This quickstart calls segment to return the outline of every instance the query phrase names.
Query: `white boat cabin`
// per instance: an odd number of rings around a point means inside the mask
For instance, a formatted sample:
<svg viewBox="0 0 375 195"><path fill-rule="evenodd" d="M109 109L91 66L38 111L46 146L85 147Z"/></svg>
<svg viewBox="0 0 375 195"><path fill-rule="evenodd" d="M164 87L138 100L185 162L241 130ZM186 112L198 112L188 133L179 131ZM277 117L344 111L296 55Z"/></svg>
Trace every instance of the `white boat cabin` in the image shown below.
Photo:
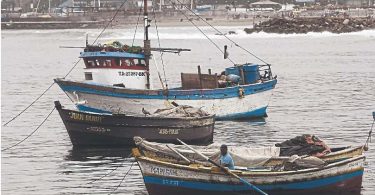
<svg viewBox="0 0 375 195"><path fill-rule="evenodd" d="M98 83L106 85L111 85L121 87L143 89L147 89L147 77L148 71L145 62L145 58L144 54L139 54L124 52L109 52L98 51L96 52L81 52L80 58L83 58L85 65L84 73L86 82L91 82Z"/></svg>

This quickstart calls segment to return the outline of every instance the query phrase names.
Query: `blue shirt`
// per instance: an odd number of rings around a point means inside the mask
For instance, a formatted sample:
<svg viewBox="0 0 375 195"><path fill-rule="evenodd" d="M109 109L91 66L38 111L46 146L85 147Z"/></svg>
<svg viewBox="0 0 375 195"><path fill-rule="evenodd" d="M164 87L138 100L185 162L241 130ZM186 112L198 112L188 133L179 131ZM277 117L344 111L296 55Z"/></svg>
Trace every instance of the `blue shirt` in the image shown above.
<svg viewBox="0 0 375 195"><path fill-rule="evenodd" d="M221 155L220 160L220 164L222 165L226 165L229 169L234 170L234 162L230 154L228 152L227 154L223 156L224 155Z"/></svg>

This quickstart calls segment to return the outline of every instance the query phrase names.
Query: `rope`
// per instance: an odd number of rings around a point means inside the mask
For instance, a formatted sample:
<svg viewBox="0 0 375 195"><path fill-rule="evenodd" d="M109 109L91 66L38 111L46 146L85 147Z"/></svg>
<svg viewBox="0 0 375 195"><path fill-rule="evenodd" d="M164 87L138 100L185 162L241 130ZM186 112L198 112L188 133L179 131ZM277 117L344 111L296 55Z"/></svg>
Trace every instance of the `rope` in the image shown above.
<svg viewBox="0 0 375 195"><path fill-rule="evenodd" d="M2 126L7 126L7 125L18 117L22 114L27 110L34 104L44 95L49 91L49 89L56 83L54 82L40 95L31 103L24 109L19 113L13 117L7 122ZM65 79L73 70L77 65L80 61L82 59L79 59L68 72L63 78Z"/></svg>
<svg viewBox="0 0 375 195"><path fill-rule="evenodd" d="M163 68L164 80L166 89L168 90L168 85L166 75L165 68L165 64L163 58L163 53L160 49L159 51L160 53L160 57L162 64ZM160 39L157 23L155 11L155 7L153 6L152 9L154 17L154 22L157 35L158 43L159 48L161 48ZM153 0L153 5L157 5L156 4L156 3L154 4L155 1Z"/></svg>
<svg viewBox="0 0 375 195"><path fill-rule="evenodd" d="M158 66L158 65L155 58L152 58L154 61L155 66L157 71L159 80L161 84L163 90L165 90L165 87L162 79L160 73Z"/></svg>
<svg viewBox="0 0 375 195"><path fill-rule="evenodd" d="M6 148L1 150L2 152L12 148L20 144L33 135L45 122L53 112L55 109L55 107L54 107L44 120L43 119L42 123L39 124L37 128L22 140L15 144Z"/></svg>
<svg viewBox="0 0 375 195"><path fill-rule="evenodd" d="M95 44L96 42L101 36L108 27L111 23L112 24L113 21L119 12L120 10L127 1L128 0L124 0L120 7L118 8L113 16L108 23L103 29L98 36L94 41L92 44Z"/></svg>
<svg viewBox="0 0 375 195"><path fill-rule="evenodd" d="M19 113L3 125L3 126L7 126L8 124L14 120L19 116L22 114L35 103L51 88L55 83L53 83L39 96L30 104L24 109Z"/></svg>
<svg viewBox="0 0 375 195"><path fill-rule="evenodd" d="M140 17L140 16L142 12L143 0L141 6L141 7L139 11L138 16L137 22L134 34L132 42L132 48L134 45L135 38L139 23Z"/></svg>
<svg viewBox="0 0 375 195"><path fill-rule="evenodd" d="M270 64L266 62L265 61L254 54L245 48L241 46L237 43L228 37L223 33L219 30L213 26L203 18L190 9L190 8L183 4L178 0L176 0L177 2L195 15L196 16L208 25L216 31L222 35L236 46L240 48L248 53L257 59L261 61L266 64Z"/></svg>
<svg viewBox="0 0 375 195"><path fill-rule="evenodd" d="M126 174L124 176L121 181L118 185L117 187L116 185L116 187L113 191L112 193L114 193L119 187L122 183L125 178L129 173L130 172L132 167L133 167L134 163L135 162L133 162L130 167ZM111 194L110 192L109 195Z"/></svg>
<svg viewBox="0 0 375 195"><path fill-rule="evenodd" d="M11 118L8 122L7 122L2 126L7 126L7 125L18 117L22 114L27 110L41 98L55 83L54 81L43 93L39 96L30 104L28 106L15 116ZM124 0L124 1L120 7L116 10L116 12L112 18L109 22L97 37L93 43L91 44L95 44L95 43L104 32L106 29L112 22L117 15L119 11L126 2L128 0ZM81 58L73 65L73 66L63 78L65 79L73 70L78 64L80 62Z"/></svg>
<svg viewBox="0 0 375 195"><path fill-rule="evenodd" d="M180 11L180 13L184 15L186 19L202 33L216 48L224 55L225 55L225 52L222 50L221 49L217 44L204 33L192 20L189 20L188 16L181 10L177 8L174 2L172 2L172 4L176 10ZM229 57L226 58L229 60L235 65L234 61L229 58Z"/></svg>
<svg viewBox="0 0 375 195"><path fill-rule="evenodd" d="M122 166L125 161L124 160L121 164L114 169L107 173L101 177L97 179L95 179L85 184L91 184L95 182L100 180L109 175L120 167ZM132 153L130 153L127 158L130 158L132 155Z"/></svg>
<svg viewBox="0 0 375 195"><path fill-rule="evenodd" d="M371 128L369 132L368 137L365 143L364 147L367 152L368 149L368 145L370 141L371 143L371 136L375 121L375 118L372 124Z"/></svg>

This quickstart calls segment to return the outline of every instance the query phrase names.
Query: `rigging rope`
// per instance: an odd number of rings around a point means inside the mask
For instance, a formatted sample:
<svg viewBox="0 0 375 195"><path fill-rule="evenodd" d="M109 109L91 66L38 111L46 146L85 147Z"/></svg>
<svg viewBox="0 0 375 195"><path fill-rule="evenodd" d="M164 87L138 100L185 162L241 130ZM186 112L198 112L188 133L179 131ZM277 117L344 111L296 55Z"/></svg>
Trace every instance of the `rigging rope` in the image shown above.
<svg viewBox="0 0 375 195"><path fill-rule="evenodd" d="M171 2L173 6L176 10L180 11L180 13L184 15L186 19L202 33L216 48L224 55L225 55L225 52L211 39L191 20L189 20L188 16L181 10L178 8L177 8L175 3L173 2ZM231 58L227 57L227 59L231 61L233 64L234 65L235 65L234 61Z"/></svg>
<svg viewBox="0 0 375 195"><path fill-rule="evenodd" d="M197 14L192 10L190 8L183 4L178 0L175 0L181 5L179 6L183 6L183 7L191 12L205 23L215 30L216 31L222 35L236 46L247 52L247 53L251 55L257 59L268 65L269 63L266 62L262 59L251 52L245 48L241 46L237 43L231 39L219 30L213 26L203 18ZM172 3L173 5L173 2Z"/></svg>
<svg viewBox="0 0 375 195"><path fill-rule="evenodd" d="M96 42L101 36L108 27L111 23L112 24L113 21L119 12L120 10L124 5L127 1L128 0L124 0L122 4L120 6L116 11L115 13L108 23L103 29L96 39L94 41L92 44L95 44Z"/></svg>
<svg viewBox="0 0 375 195"><path fill-rule="evenodd" d="M119 183L117 187L116 185L116 187L113 191L112 193L114 193L119 187L122 183L126 176L128 175L132 168L135 162L132 162L132 163L129 169L122 179L120 183ZM109 195L111 194L110 192Z"/></svg>
<svg viewBox="0 0 375 195"><path fill-rule="evenodd" d="M22 140L15 144L6 148L1 150L2 152L12 148L22 143L23 142L35 133L45 122L53 112L55 109L55 107L54 107L44 120L43 119L42 123L39 124L37 128Z"/></svg>
<svg viewBox="0 0 375 195"><path fill-rule="evenodd" d="M160 58L162 63L163 68L164 80L165 85L166 89L167 91L168 89L168 85L166 75L165 68L165 64L163 58L163 54L162 50L159 50L160 54ZM161 48L160 39L157 23L155 11L155 7L153 6L151 7L154 9L152 9L154 17L154 22L157 35L158 40L158 44L159 48ZM151 1L153 2L152 4L154 5L155 0ZM155 4L156 6L156 3Z"/></svg>
<svg viewBox="0 0 375 195"><path fill-rule="evenodd" d="M54 81L43 93L39 96L30 104L24 109L19 113L10 119L10 120L3 124L3 126L7 126L7 125L18 117L22 114L27 110L41 98L55 83ZM105 27L100 33L92 44L96 44L95 43L100 37L111 23L112 23L114 19L117 15L120 10L127 1L128 0L124 0L124 1L121 5L116 11L113 17L112 18ZM73 66L63 78L65 79L73 70L78 64L81 60L81 57Z"/></svg>
<svg viewBox="0 0 375 195"><path fill-rule="evenodd" d="M134 46L135 36L136 38L136 33L138 28L140 17L140 16L142 12L143 0L141 6L141 7L138 14L137 24L136 25L134 34L132 42L132 48Z"/></svg>

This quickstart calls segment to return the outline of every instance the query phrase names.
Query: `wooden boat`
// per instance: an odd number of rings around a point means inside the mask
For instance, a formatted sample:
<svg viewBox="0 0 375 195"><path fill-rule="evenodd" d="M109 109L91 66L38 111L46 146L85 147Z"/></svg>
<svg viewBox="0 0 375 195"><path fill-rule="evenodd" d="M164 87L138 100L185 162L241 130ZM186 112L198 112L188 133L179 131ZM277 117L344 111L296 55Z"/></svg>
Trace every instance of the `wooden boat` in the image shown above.
<svg viewBox="0 0 375 195"><path fill-rule="evenodd" d="M233 170L232 172L269 194L320 194L359 194L361 189L362 179L364 168L364 163L365 157L361 155L341 161L333 163L320 167L289 171L251 170ZM133 154L137 161L142 173L145 185L149 195L163 195L167 194L190 195L212 195L243 194L256 194L256 192L236 179L224 173L215 167L208 167L196 164L185 165L166 162L144 156L135 147Z"/></svg>
<svg viewBox="0 0 375 195"><path fill-rule="evenodd" d="M191 144L200 145L206 145L212 143L213 139L214 125L214 115L211 115L199 117L171 117L149 116L130 116L122 114L104 114L84 112L65 109L61 106L60 102L56 100L55 105L66 128L70 137L71 141L74 146L134 146L133 136L142 136L154 141L165 143L175 143L177 138L182 139Z"/></svg>
<svg viewBox="0 0 375 195"><path fill-rule="evenodd" d="M235 147L230 147L229 150L237 166L248 166L250 165L254 167L271 167L281 165L291 157L285 156L279 156L280 148L272 146L268 147L257 148L245 146L237 146ZM144 156L151 158L155 158L167 162L181 164L188 164L187 161L182 158L171 149L171 147L191 161L206 165L210 164L195 154L195 153L181 146L168 144L170 147L165 144L161 144L147 141L139 137L134 137L135 144ZM331 148L331 153L318 157L328 163L336 162L348 159L362 154L364 150L364 146L355 146L357 147L348 146L344 147ZM219 145L214 144L209 146L193 146L198 150L215 161L219 159L220 155Z"/></svg>
<svg viewBox="0 0 375 195"><path fill-rule="evenodd" d="M144 0L144 47L134 47L116 42L108 44L86 45L80 55L85 64L84 73L85 77L83 81L73 81L58 77L54 80L79 110L84 111L108 113L121 113L126 114L133 113L143 107L151 112L163 106L167 100L172 100L182 105L190 105L196 107L202 107L206 111L216 115L217 119L227 120L265 117L270 98L277 83L277 77L273 75L270 63L260 64L244 63L236 64L231 60L232 66L227 67L222 73L212 74L210 68L207 74L202 73L198 66L198 73L181 73L181 85L176 88L170 88L162 82L162 88L152 90L150 68L151 51L169 52L178 53L187 49L171 48L151 48L148 32L149 25L147 1ZM232 80L228 79L231 75L239 79ZM225 60L228 54L224 52ZM163 80L159 74L159 81ZM248 53L246 49L242 48Z"/></svg>

